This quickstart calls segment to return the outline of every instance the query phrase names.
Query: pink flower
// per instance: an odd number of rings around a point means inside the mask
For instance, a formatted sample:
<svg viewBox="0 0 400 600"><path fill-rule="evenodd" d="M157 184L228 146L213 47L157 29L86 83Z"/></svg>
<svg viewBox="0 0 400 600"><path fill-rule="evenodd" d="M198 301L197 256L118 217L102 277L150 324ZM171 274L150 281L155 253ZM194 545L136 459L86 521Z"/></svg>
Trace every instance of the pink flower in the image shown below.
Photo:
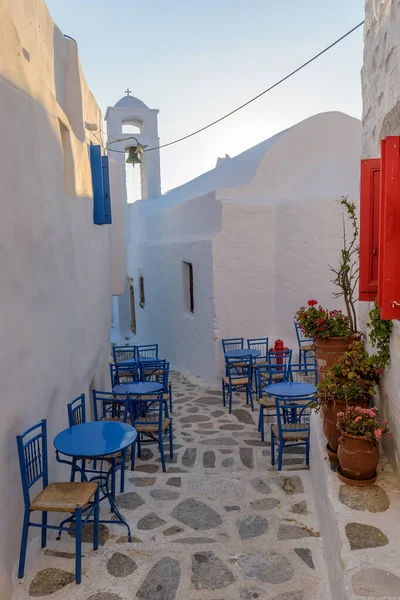
<svg viewBox="0 0 400 600"><path fill-rule="evenodd" d="M382 429L379 428L374 431L375 438L380 439L382 435Z"/></svg>
<svg viewBox="0 0 400 600"><path fill-rule="evenodd" d="M311 298L308 302L308 306L312 307L313 306L317 305L319 303L316 300L312 299Z"/></svg>
<svg viewBox="0 0 400 600"><path fill-rule="evenodd" d="M361 420L363 418L360 416L358 416L355 418L355 422L357 422Z"/></svg>
<svg viewBox="0 0 400 600"><path fill-rule="evenodd" d="M337 416L341 418L342 417L343 417L345 413L342 411L341 411L337 413Z"/></svg>

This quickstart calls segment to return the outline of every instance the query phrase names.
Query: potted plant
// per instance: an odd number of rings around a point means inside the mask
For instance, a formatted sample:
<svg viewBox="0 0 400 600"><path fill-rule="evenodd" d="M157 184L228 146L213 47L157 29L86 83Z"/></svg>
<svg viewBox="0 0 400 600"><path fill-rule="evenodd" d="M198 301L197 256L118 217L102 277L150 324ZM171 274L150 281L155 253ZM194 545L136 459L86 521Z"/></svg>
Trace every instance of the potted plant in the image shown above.
<svg viewBox="0 0 400 600"><path fill-rule="evenodd" d="M295 318L306 337L314 339L319 383L324 380L327 371L348 349L353 340L349 317L343 314L342 310L335 310L329 311L321 306L316 299L309 299L307 307L302 306L296 313Z"/></svg>
<svg viewBox="0 0 400 600"><path fill-rule="evenodd" d="M356 485L367 485L373 483L376 479L376 470L379 460L379 441L388 431L388 421L379 422L376 417L376 408L366 408L358 406L348 407L347 411L338 413L337 427L340 432L338 454L339 466L337 470L339 478L344 482Z"/></svg>
<svg viewBox="0 0 400 600"><path fill-rule="evenodd" d="M377 363L377 359L375 355L370 356L364 348L362 342L353 342L350 347L329 370L324 380L318 384L318 400L323 409L323 427L328 443L327 448L329 457L335 460L339 442L339 432L337 428L337 416L339 412L345 412L351 406L368 407L373 396L382 370Z"/></svg>

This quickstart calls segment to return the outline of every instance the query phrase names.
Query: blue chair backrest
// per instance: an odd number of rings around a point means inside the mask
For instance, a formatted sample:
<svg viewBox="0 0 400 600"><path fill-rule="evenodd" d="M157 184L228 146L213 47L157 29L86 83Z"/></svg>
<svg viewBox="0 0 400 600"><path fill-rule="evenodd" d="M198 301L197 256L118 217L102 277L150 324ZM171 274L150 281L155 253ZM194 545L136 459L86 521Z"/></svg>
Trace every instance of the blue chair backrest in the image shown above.
<svg viewBox="0 0 400 600"><path fill-rule="evenodd" d="M306 338L306 337L300 326L298 322L294 322L295 329L298 342L299 346L303 342L308 342L313 343L315 339L311 338Z"/></svg>
<svg viewBox="0 0 400 600"><path fill-rule="evenodd" d="M289 369L289 380L293 382L297 382L308 383L313 385L317 385L318 381L318 371L314 363L305 365L296 363L291 363Z"/></svg>
<svg viewBox="0 0 400 600"><path fill-rule="evenodd" d="M163 384L165 394L168 390L169 371L170 363L163 359L156 359L152 361L148 360L140 364L141 380L144 381L153 381L158 382Z"/></svg>
<svg viewBox="0 0 400 600"><path fill-rule="evenodd" d="M158 358L158 344L154 344L150 345L140 345L136 346L136 356L138 359L145 358Z"/></svg>
<svg viewBox="0 0 400 600"><path fill-rule="evenodd" d="M139 397L128 396L129 408L129 412L133 426L140 423L144 423L147 425L156 425L161 432L162 426L162 421L164 414L168 418L168 405L163 400L163 396L162 392L158 394L152 394L150 399L143 395Z"/></svg>
<svg viewBox="0 0 400 600"><path fill-rule="evenodd" d="M93 419L96 421L105 421L109 420L112 421L117 420L126 422L128 409L127 396L125 395L118 395L111 392L92 390Z"/></svg>
<svg viewBox="0 0 400 600"><path fill-rule="evenodd" d="M23 493L25 505L29 506L30 502L29 489L42 478L43 488L48 485L48 471L47 448L47 433L46 420L42 420L41 422L33 426L22 434L17 436L17 445Z"/></svg>
<svg viewBox="0 0 400 600"><path fill-rule="evenodd" d="M310 424L309 422L311 410L309 401L306 399L298 400L300 401L287 400L279 398L275 398L277 422L280 437L282 440L282 432L291 431L291 428L287 425L294 424L298 424L301 426L295 430L310 432Z"/></svg>
<svg viewBox="0 0 400 600"><path fill-rule="evenodd" d="M271 364L267 364L265 365L258 365L256 368L256 372L258 387L258 393L260 398L263 397L263 388L269 385L285 382L289 381L289 373L288 368L285 364L281 365Z"/></svg>
<svg viewBox="0 0 400 600"><path fill-rule="evenodd" d="M80 424L85 423L86 421L85 393L74 399L71 403L67 404L68 418L70 427Z"/></svg>
<svg viewBox="0 0 400 600"><path fill-rule="evenodd" d="M110 372L111 386L113 387L120 383L124 383L135 382L139 380L140 369L138 363L133 363L129 365L122 364L118 363L110 363Z"/></svg>
<svg viewBox="0 0 400 600"><path fill-rule="evenodd" d="M136 356L136 348L135 344L130 346L114 346L113 351L114 363L119 363L128 360L134 360Z"/></svg>
<svg viewBox="0 0 400 600"><path fill-rule="evenodd" d="M258 338L248 339L247 342L248 348L251 349L259 350L261 353L261 355L255 359L256 362L262 359L267 361L268 345L268 337L264 337L266 338Z"/></svg>
<svg viewBox="0 0 400 600"><path fill-rule="evenodd" d="M236 379L241 379L246 378L251 382L252 372L252 361L251 357L246 357L238 359L226 357L225 359L226 371L226 375L229 379L229 383L234 383Z"/></svg>
<svg viewBox="0 0 400 600"><path fill-rule="evenodd" d="M244 347L244 339L243 337L241 338L232 338L222 339L222 345L224 354L228 351L236 349L243 349Z"/></svg>
<svg viewBox="0 0 400 600"><path fill-rule="evenodd" d="M281 351L269 350L267 359L269 364L276 366L277 369L285 364L288 369L290 365L292 357L292 350L285 350Z"/></svg>

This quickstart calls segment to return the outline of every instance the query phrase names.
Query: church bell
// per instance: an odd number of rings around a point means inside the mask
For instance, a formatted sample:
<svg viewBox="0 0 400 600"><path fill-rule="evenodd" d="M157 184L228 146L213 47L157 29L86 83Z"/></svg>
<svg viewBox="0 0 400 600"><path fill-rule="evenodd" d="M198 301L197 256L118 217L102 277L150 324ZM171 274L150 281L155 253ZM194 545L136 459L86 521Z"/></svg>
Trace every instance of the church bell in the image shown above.
<svg viewBox="0 0 400 600"><path fill-rule="evenodd" d="M138 154L138 146L128 147L129 154L127 160L126 158L126 163L129 164L133 164L133 166L136 164L141 164L141 161Z"/></svg>

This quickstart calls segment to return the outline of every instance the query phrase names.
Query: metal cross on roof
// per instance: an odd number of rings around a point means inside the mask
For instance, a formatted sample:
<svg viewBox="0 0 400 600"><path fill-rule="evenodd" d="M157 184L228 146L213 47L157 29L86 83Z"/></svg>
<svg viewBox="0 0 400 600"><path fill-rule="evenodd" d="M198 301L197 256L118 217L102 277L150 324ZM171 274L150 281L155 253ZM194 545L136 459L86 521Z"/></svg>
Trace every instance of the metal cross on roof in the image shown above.
<svg viewBox="0 0 400 600"><path fill-rule="evenodd" d="M125 92L127 95L128 97L131 93L131 89L130 91L128 87L125 91Z"/></svg>

